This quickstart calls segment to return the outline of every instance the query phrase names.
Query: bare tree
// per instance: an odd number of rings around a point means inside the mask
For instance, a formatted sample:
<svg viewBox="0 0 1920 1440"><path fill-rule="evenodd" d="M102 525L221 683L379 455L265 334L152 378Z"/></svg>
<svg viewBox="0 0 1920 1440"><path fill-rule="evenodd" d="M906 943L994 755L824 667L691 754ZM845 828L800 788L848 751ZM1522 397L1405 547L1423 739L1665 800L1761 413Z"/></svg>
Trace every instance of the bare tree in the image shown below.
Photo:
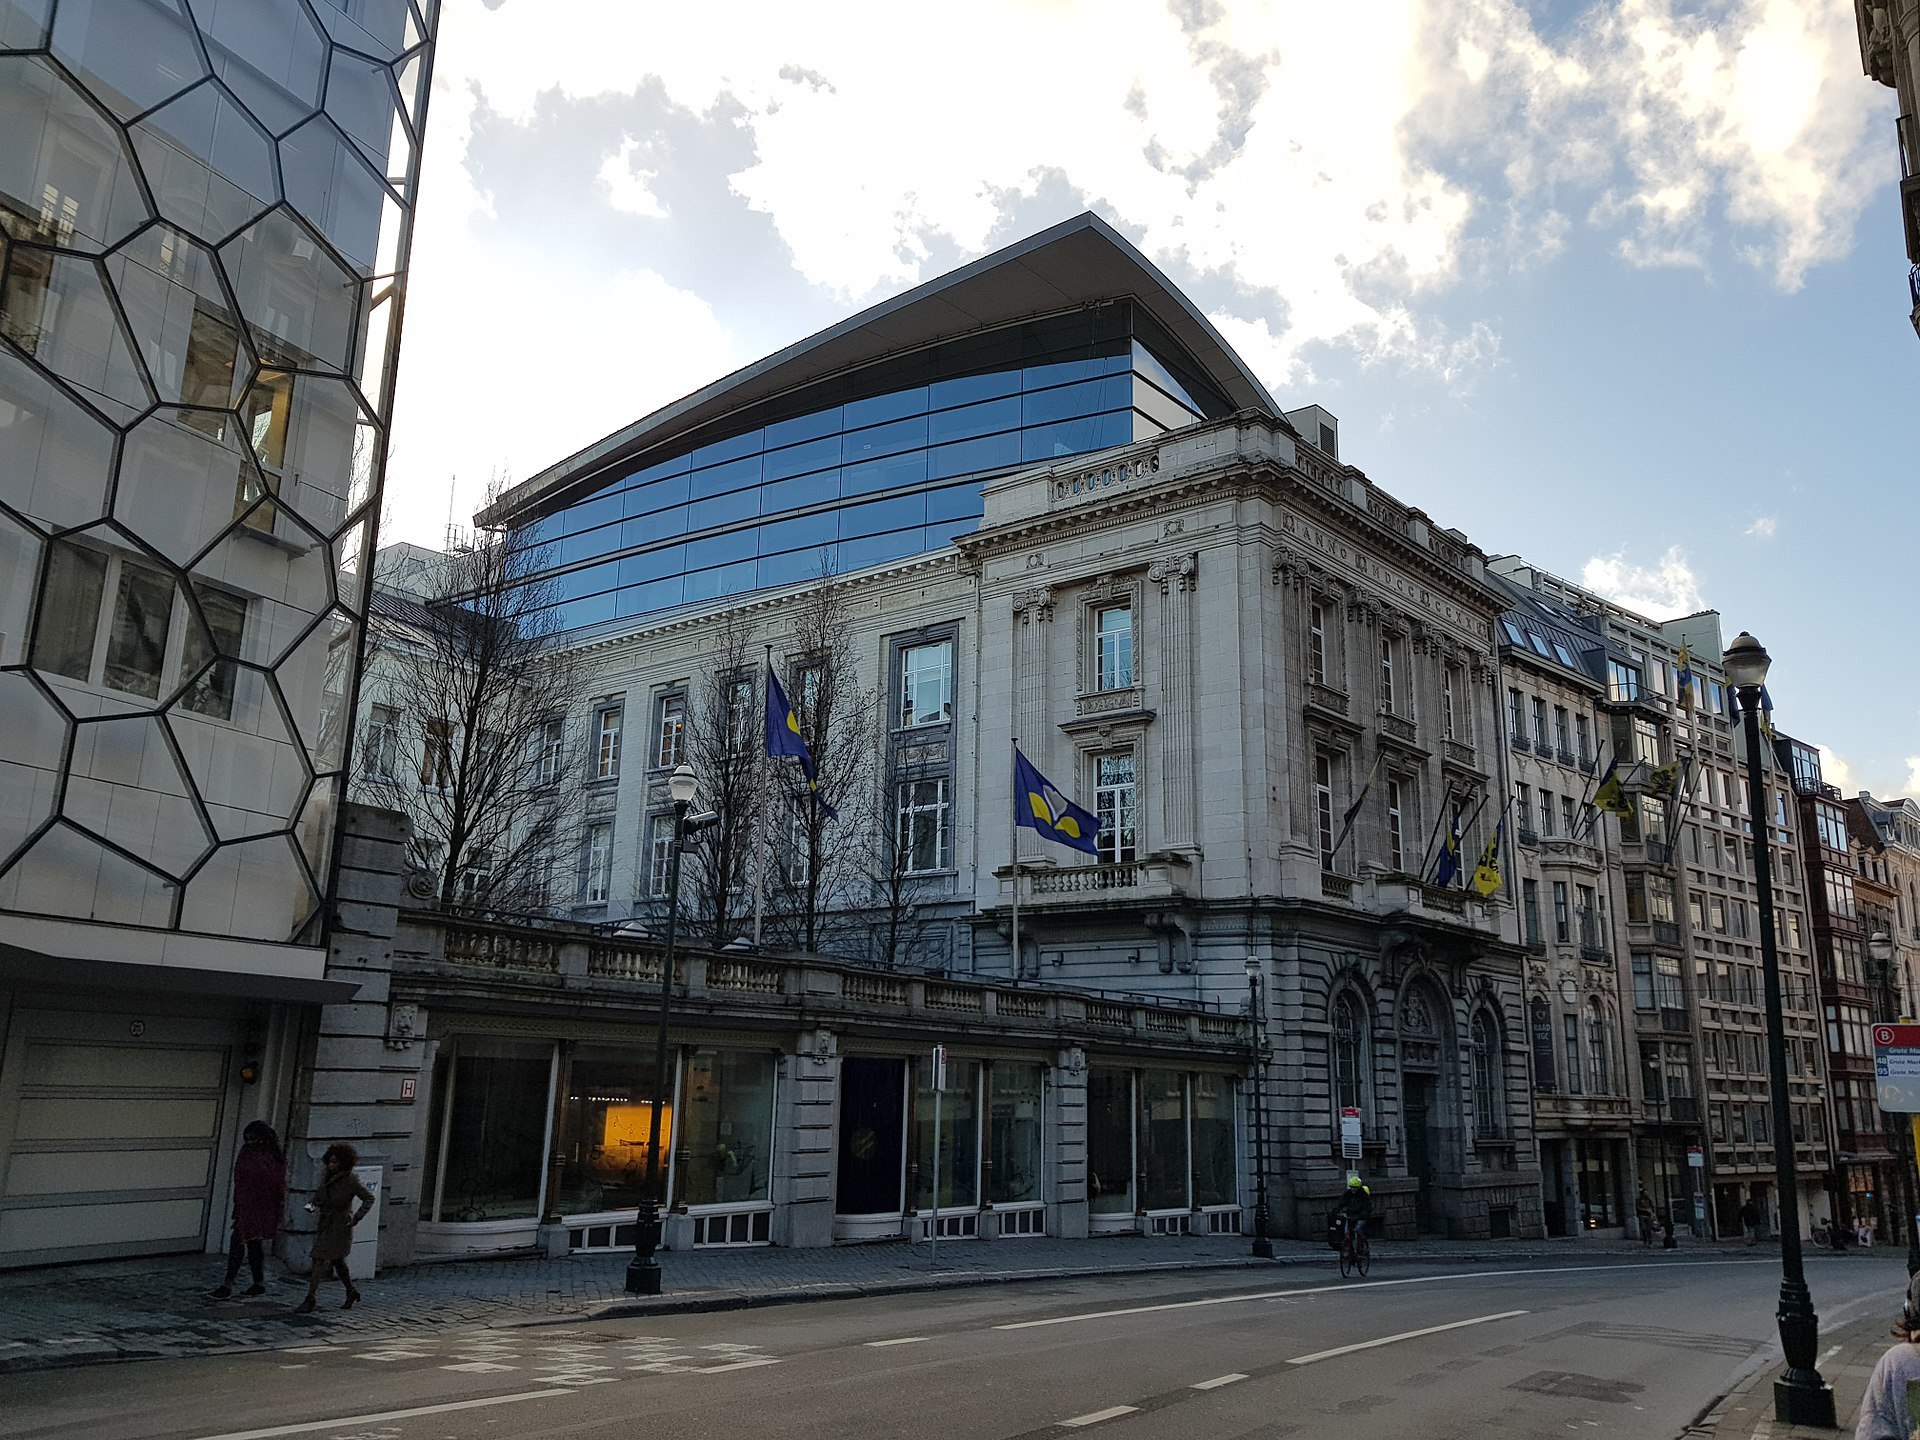
<svg viewBox="0 0 1920 1440"><path fill-rule="evenodd" d="M874 946L880 964L888 969L912 967L929 938L932 894L915 864L915 834L898 813L897 782L889 787L895 794L882 797L877 818L878 844L874 851L873 892L875 897Z"/></svg>
<svg viewBox="0 0 1920 1440"><path fill-rule="evenodd" d="M538 549L519 532L482 530L415 568L403 585L375 583L353 788L356 798L401 810L412 823L409 863L428 878L440 902L511 911L544 911L552 906L555 870L578 850L581 831L580 788L585 742L578 710L585 682L571 653L554 646L550 588L534 579L543 564Z"/></svg>
<svg viewBox="0 0 1920 1440"><path fill-rule="evenodd" d="M768 868L769 928L775 939L812 954L824 950L831 941L863 956L868 950L860 915L869 902L877 826L876 765L879 710L878 694L861 680L844 587L831 576L823 576L801 601L792 642L796 653L786 689L816 771L811 785L796 761L770 761L768 803L774 807L776 863Z"/></svg>
<svg viewBox="0 0 1920 1440"><path fill-rule="evenodd" d="M719 820L688 847L684 862L693 881L691 932L704 933L716 949L737 937L737 920L747 911L753 849L761 830L762 723L751 624L739 613L729 613L723 624L711 666L688 697L685 755L700 781L700 808L715 811Z"/></svg>

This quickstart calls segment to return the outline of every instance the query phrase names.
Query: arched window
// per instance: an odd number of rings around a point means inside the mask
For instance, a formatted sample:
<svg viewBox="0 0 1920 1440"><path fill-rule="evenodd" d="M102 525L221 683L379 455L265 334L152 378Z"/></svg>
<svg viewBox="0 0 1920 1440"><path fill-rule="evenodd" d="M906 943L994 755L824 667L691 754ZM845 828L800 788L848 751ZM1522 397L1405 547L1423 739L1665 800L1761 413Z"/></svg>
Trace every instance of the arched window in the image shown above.
<svg viewBox="0 0 1920 1440"><path fill-rule="evenodd" d="M1336 997L1333 1008L1333 1053L1332 1076L1336 1129L1340 1111L1349 1108L1358 1109L1366 1118L1367 1022L1362 1004L1352 992L1343 990Z"/></svg>
<svg viewBox="0 0 1920 1440"><path fill-rule="evenodd" d="M1505 1133L1505 1101L1502 1079L1502 1051L1499 1026L1489 1011L1482 1010L1475 1015L1471 1029L1472 1071L1476 1135L1482 1138L1498 1138Z"/></svg>
<svg viewBox="0 0 1920 1440"><path fill-rule="evenodd" d="M1589 1069L1589 1092L1596 1095L1612 1095L1614 1090L1611 1049L1609 1043L1609 1024L1604 1004L1597 996L1589 1000L1587 1018L1587 1045Z"/></svg>

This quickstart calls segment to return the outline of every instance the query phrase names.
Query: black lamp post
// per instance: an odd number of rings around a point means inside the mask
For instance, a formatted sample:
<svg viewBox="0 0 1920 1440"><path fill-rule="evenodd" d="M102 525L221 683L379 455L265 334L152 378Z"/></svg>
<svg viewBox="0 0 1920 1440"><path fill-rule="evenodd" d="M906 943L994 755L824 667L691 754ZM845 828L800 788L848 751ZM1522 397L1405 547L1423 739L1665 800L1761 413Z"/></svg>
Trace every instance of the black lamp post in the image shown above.
<svg viewBox="0 0 1920 1440"><path fill-rule="evenodd" d="M626 1272L625 1291L634 1295L660 1295L663 1274L656 1257L662 1233L661 1165L660 1161L662 1112L668 1092L668 1044L671 1003L675 971L675 950L681 857L687 830L688 815L698 787L697 777L690 766L682 762L667 781L674 812L674 827L666 877L668 902L649 1124L649 1137L645 1187L637 1216L635 1252Z"/></svg>
<svg viewBox="0 0 1920 1440"><path fill-rule="evenodd" d="M1775 1382L1775 1418L1789 1424L1836 1428L1835 1397L1817 1370L1818 1321L1803 1270L1794 1137L1785 1045L1781 976L1775 931L1776 920L1770 873L1770 815L1763 776L1760 725L1762 690L1771 664L1767 651L1750 633L1741 632L1722 656L1725 676L1738 695L1743 720L1755 886L1759 909L1776 1169L1782 1249L1782 1279L1776 1320L1789 1370Z"/></svg>
<svg viewBox="0 0 1920 1440"><path fill-rule="evenodd" d="M1910 1276L1920 1272L1920 1226L1916 1226L1914 1159L1911 1116L1899 1115L1899 1137L1893 1146L1900 1176L1899 1199L1907 1246L1907 1268ZM1901 1019L1903 1008L1899 1001L1900 988L1895 985L1893 971L1894 945L1890 932L1877 931L1868 938L1868 951L1882 990L1883 1020L1894 1021Z"/></svg>
<svg viewBox="0 0 1920 1440"><path fill-rule="evenodd" d="M1260 984L1260 960L1251 956L1245 962L1250 994L1250 1017L1253 1057L1252 1086L1254 1142L1256 1173L1256 1200L1251 1254L1256 1258L1273 1259L1275 1252L1269 1235L1270 1213L1267 1187L1264 1112L1264 1076L1267 1059L1265 1040L1265 1021Z"/></svg>

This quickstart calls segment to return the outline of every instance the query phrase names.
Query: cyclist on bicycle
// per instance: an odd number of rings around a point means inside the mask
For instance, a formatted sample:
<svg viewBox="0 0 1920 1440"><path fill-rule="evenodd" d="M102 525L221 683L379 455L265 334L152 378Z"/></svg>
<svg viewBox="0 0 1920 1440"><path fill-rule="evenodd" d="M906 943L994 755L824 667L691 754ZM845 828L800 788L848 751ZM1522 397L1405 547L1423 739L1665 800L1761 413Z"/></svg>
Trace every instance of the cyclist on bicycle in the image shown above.
<svg viewBox="0 0 1920 1440"><path fill-rule="evenodd" d="M1371 1198L1370 1189L1358 1174L1350 1174L1347 1179L1345 1193L1334 1213L1343 1222L1348 1234L1348 1244L1357 1244L1365 1237L1367 1223L1371 1216Z"/></svg>

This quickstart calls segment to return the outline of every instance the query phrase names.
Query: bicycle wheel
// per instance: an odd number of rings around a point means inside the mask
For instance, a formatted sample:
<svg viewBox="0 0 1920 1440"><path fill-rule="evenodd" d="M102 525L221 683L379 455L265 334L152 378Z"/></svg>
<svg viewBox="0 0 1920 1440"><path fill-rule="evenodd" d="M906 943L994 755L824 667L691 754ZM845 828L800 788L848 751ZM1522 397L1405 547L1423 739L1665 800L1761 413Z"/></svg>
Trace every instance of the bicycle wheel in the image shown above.
<svg viewBox="0 0 1920 1440"><path fill-rule="evenodd" d="M1356 1238L1354 1246L1354 1263L1360 1275L1364 1277L1369 1273L1371 1260L1370 1241L1366 1236L1362 1235Z"/></svg>
<svg viewBox="0 0 1920 1440"><path fill-rule="evenodd" d="M1340 1270L1343 1278L1348 1277L1352 1272L1356 1260L1355 1247L1353 1241L1350 1237L1343 1241L1340 1251Z"/></svg>

